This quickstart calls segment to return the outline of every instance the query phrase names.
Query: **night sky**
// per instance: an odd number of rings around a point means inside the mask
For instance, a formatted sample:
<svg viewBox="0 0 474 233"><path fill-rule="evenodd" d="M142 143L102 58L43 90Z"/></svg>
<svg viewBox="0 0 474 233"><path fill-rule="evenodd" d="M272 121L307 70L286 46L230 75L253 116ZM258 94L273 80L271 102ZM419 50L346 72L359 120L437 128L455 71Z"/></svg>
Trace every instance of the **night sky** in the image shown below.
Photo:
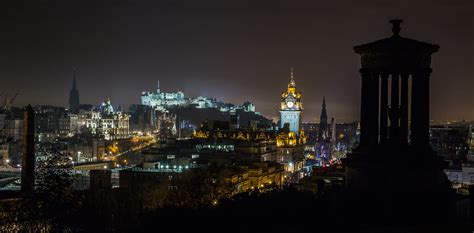
<svg viewBox="0 0 474 233"><path fill-rule="evenodd" d="M194 0L184 1L67 1L3 1L0 10L0 92L20 92L15 104L21 106L29 103L66 106L74 68L78 68L78 85L81 103L97 104L109 96L114 104L127 105L140 102L141 92L145 90L155 91L158 79L164 91L182 90L188 97L202 95L240 104L247 100L253 101L259 111L268 117L277 116L281 92L285 90L289 77L290 67L294 67L297 88L303 92L304 121L318 121L322 97L326 96L329 117L334 117L339 122L359 119L360 82L358 56L352 50L353 46L391 36L390 18L404 18L400 35L441 45L440 51L434 55L431 88L431 119L474 119L474 0L405 1L387 1L383 0L361 1L348 0L344 1L217 1Z"/></svg>

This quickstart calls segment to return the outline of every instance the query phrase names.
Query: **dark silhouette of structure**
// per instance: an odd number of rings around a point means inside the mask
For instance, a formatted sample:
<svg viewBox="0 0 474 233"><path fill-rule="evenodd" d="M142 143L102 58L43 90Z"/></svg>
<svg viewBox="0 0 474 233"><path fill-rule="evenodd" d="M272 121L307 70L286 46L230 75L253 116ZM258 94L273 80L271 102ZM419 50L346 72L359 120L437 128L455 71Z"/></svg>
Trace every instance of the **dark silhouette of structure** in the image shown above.
<svg viewBox="0 0 474 233"><path fill-rule="evenodd" d="M373 208L372 212L385 218L408 219L415 216L432 218L446 216L449 208L449 184L443 170L448 165L429 147L429 82L431 71L431 55L439 50L439 46L399 36L402 20L396 19L391 21L393 34L391 37L366 44L354 47L354 51L361 55L361 67L360 72L362 77L361 106L361 116L360 123L361 127L360 146L345 160L346 168L346 188L356 196L369 201ZM409 95L411 81L411 101ZM411 104L411 115L409 115L409 108ZM389 97L389 81L391 83Z"/></svg>
<svg viewBox="0 0 474 233"><path fill-rule="evenodd" d="M30 195L34 191L35 177L35 151L34 146L35 148L34 139L34 112L31 106L29 104L24 113L24 133L22 162L21 179L21 191L23 195Z"/></svg>
<svg viewBox="0 0 474 233"><path fill-rule="evenodd" d="M320 118L320 126L319 141L326 140L328 137L328 119L327 115L326 106L325 97L323 97L323 101L322 106Z"/></svg>
<svg viewBox="0 0 474 233"><path fill-rule="evenodd" d="M76 79L76 72L74 69L73 80L72 89L70 90L69 99L69 112L77 114L79 111L80 106L79 99L79 91L77 90Z"/></svg>

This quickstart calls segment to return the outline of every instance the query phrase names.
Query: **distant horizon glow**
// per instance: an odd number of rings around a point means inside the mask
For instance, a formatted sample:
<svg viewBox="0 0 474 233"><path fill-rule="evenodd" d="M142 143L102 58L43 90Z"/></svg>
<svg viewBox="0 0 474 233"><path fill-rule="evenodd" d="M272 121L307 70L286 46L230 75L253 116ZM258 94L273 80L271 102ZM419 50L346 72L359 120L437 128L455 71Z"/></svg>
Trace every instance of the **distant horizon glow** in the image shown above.
<svg viewBox="0 0 474 233"><path fill-rule="evenodd" d="M353 52L353 46L388 37L392 34L388 20L395 17L403 18L401 36L441 45L440 52L433 56L431 83L430 115L432 119L474 119L474 108L468 107L474 95L471 89L474 84L474 33L472 29L474 2L441 0L434 2L428 0L387 2L372 0L357 2L346 0L342 2L286 1L240 1L232 5L212 0L193 2L177 2L145 1L135 2L105 1L101 4L88 0L76 2L44 1L25 4L20 1L8 1L0 10L3 39L1 44L0 93L21 92L13 105L20 106L31 104L67 106L73 71L77 70L78 87L80 94L80 102L94 104L110 97L114 103L126 106L139 103L141 91L154 91L159 79L163 90L181 90L188 96L206 96L237 104L248 100L254 103L258 111L268 118L278 116L279 98L288 81L290 68L294 66L296 85L303 95L303 121L318 122L323 95L327 100L329 118L334 117L338 123L359 120L360 94L359 56Z"/></svg>

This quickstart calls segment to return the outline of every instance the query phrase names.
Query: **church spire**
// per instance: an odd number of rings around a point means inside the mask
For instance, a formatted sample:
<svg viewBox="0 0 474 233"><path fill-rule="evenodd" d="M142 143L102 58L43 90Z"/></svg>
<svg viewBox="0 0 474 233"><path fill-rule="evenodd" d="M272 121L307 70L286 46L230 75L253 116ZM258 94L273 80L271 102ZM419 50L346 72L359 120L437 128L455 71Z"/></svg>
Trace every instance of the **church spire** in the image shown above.
<svg viewBox="0 0 474 233"><path fill-rule="evenodd" d="M73 74L73 79L72 90L77 90L76 79L76 69L74 69Z"/></svg>
<svg viewBox="0 0 474 233"><path fill-rule="evenodd" d="M71 113L73 113L77 114L79 111L79 91L77 90L76 75L76 69L74 69L73 72L73 80L72 87L69 93L69 109Z"/></svg>
<svg viewBox="0 0 474 233"><path fill-rule="evenodd" d="M326 105L325 96L323 96L323 100L322 107L325 112L326 110Z"/></svg>
<svg viewBox="0 0 474 233"><path fill-rule="evenodd" d="M320 129L319 140L325 140L328 136L328 125L327 116L326 105L325 96L323 96L323 100L321 112L320 119Z"/></svg>
<svg viewBox="0 0 474 233"><path fill-rule="evenodd" d="M327 116L326 105L325 96L323 96L323 100L321 112L321 119L323 119L323 118L327 120Z"/></svg>

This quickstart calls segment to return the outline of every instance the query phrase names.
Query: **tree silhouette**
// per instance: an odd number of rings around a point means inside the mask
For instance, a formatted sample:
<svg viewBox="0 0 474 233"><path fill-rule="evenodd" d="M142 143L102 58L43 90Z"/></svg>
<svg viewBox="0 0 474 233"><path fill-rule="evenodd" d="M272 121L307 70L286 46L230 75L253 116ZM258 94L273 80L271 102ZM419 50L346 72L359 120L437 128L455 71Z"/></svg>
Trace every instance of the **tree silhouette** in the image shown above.
<svg viewBox="0 0 474 233"><path fill-rule="evenodd" d="M77 213L82 202L81 195L74 191L72 186L74 180L71 163L67 157L61 153L54 152L44 160L36 162L36 178L35 189L32 194L14 200L4 209L9 213L5 221L0 230L14 231L45 232L43 231L62 232L69 232L78 227L78 221L73 217Z"/></svg>

